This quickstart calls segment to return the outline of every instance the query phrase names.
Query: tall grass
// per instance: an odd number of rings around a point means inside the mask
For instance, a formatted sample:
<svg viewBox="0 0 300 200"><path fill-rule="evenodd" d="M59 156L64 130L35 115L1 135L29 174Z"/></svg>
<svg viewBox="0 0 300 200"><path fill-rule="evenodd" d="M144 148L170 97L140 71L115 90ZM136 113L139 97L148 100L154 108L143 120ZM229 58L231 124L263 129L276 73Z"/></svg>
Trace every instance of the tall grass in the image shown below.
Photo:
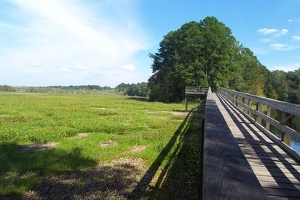
<svg viewBox="0 0 300 200"><path fill-rule="evenodd" d="M175 104L151 103L141 99L132 99L121 96L75 95L31 94L0 93L0 197L21 198L25 193L43 183L45 178L51 175L63 175L87 170L101 162L109 162L124 157L129 157L133 159L142 159L144 164L149 167L161 153L186 118L183 104ZM175 151L176 145L180 145L182 139L176 138L172 148L164 158L161 168L168 164L168 155ZM143 150L135 152L131 149L139 147Z"/></svg>

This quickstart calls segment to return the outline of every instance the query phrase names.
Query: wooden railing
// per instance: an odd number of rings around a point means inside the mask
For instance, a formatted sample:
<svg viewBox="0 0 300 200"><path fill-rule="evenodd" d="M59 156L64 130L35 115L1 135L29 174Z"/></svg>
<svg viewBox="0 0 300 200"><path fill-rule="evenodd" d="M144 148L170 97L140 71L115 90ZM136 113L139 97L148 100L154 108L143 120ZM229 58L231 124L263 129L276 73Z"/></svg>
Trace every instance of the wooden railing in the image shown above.
<svg viewBox="0 0 300 200"><path fill-rule="evenodd" d="M248 119L257 125L259 129L265 133L279 145L299 160L300 156L296 151L289 146L291 138L295 139L297 141L300 137L300 133L296 130L291 127L292 121L295 117L300 117L300 105L293 104L262 97L235 91L223 88L218 88L218 94L223 96L245 114ZM281 137L279 138L270 132L270 125L277 129L281 133ZM273 109L273 113L274 112L280 111L282 116L280 120L272 118L271 113ZM263 111L263 108L266 112L266 115ZM264 123L261 121L264 120Z"/></svg>
<svg viewBox="0 0 300 200"><path fill-rule="evenodd" d="M206 95L209 89L209 87L197 86L186 86L185 90L185 94L188 95L193 95L193 94L197 95L201 94L199 95L203 94Z"/></svg>
<svg viewBox="0 0 300 200"><path fill-rule="evenodd" d="M187 113L188 109L188 100L193 100L193 101L197 100L206 98L207 95L209 91L211 91L210 87L196 86L186 86L185 89L185 110ZM200 106L200 102L198 100L198 107Z"/></svg>

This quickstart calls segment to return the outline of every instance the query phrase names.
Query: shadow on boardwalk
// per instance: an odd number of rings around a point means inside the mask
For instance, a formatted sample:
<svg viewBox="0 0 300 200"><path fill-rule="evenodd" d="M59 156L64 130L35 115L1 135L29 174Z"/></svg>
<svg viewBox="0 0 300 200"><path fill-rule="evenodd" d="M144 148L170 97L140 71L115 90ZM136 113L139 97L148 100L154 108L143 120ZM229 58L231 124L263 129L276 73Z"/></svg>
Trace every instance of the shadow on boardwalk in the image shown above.
<svg viewBox="0 0 300 200"><path fill-rule="evenodd" d="M257 128L250 122L231 104L226 100L220 96L219 97L220 101L231 117L245 138L239 138L235 140L241 145L242 150L247 158L251 163L253 169L257 175L265 191L269 197L274 197L281 198L285 197L289 199L297 199L300 195L300 182L299 163L288 156L288 154L282 154L283 150L279 151L277 146L263 135L258 133Z"/></svg>
<svg viewBox="0 0 300 200"><path fill-rule="evenodd" d="M198 110L191 110L181 125L153 163L152 164L135 188L130 196L133 199L138 199L142 197L147 197L151 199L199 199L199 194L202 180L201 175L201 148L202 126L202 121L204 113L204 108L203 106ZM151 181L158 176L156 175L159 174L155 185L151 187ZM163 169L161 169L161 164L167 160L167 163Z"/></svg>

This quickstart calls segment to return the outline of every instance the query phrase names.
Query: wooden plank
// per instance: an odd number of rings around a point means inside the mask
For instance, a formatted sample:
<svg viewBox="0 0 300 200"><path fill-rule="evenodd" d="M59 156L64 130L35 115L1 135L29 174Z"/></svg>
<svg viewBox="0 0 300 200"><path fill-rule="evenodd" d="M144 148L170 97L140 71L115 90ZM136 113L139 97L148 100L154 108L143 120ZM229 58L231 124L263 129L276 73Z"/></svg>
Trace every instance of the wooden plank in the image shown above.
<svg viewBox="0 0 300 200"><path fill-rule="evenodd" d="M270 176L258 176L259 183L260 182L270 182L274 184L275 183L286 183L286 178L279 178L281 177L276 178L276 179L275 181L274 177ZM295 179L289 179L290 183L294 185L298 185L299 183L299 181Z"/></svg>
<svg viewBox="0 0 300 200"><path fill-rule="evenodd" d="M267 168L263 165L259 165L255 166L251 167L253 168L255 167L256 170L263 170L268 169L268 171L276 171L274 172L279 171L281 171L285 173L292 173L297 174L295 173L300 173L300 172L299 168L298 170L293 168L291 169L284 167L280 167L279 169L279 166L277 167L278 166L274 167L269 167Z"/></svg>
<svg viewBox="0 0 300 200"><path fill-rule="evenodd" d="M297 198L299 199L300 195L300 191L298 190L290 190L280 189L268 188L264 188L264 189L268 195L269 194L270 194L274 196L288 197L292 197Z"/></svg>
<svg viewBox="0 0 300 200"><path fill-rule="evenodd" d="M267 194L268 198L275 199L288 199L299 198L300 186L300 168L299 163L292 158L283 150L277 145L259 129L255 126L243 115L241 110L237 109L231 103L226 103L226 99L222 99L224 105L229 106L225 109L221 108L220 109L241 150L244 154L247 160L251 166L260 183L263 187ZM222 107L220 100L216 100L219 107ZM228 109L228 112L225 110Z"/></svg>
<svg viewBox="0 0 300 200"><path fill-rule="evenodd" d="M222 115L215 101L216 96L210 93L209 92L206 102L205 118L204 139L204 146L203 150L204 156L203 168L204 172L203 183L203 199L209 200L222 199L266 199L266 195L254 173L235 140Z"/></svg>
<svg viewBox="0 0 300 200"><path fill-rule="evenodd" d="M279 188L283 189L294 190L296 188L298 190L300 190L300 184L292 184L286 183L282 182L284 183L279 183L275 182L274 184L272 181L270 185L270 182L266 181L260 181L260 183L262 186L262 187L266 188L281 189Z"/></svg>
<svg viewBox="0 0 300 200"><path fill-rule="evenodd" d="M268 199L271 200L299 200L299 198L297 197L293 198L291 197L287 198L289 197L280 197L276 196L268 195Z"/></svg>

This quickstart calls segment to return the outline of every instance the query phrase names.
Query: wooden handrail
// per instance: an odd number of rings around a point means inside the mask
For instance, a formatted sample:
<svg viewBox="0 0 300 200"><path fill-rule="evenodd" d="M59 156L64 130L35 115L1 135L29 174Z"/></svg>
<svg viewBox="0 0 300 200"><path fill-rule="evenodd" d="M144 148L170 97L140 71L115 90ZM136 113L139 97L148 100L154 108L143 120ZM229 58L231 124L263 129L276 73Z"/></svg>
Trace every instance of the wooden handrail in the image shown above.
<svg viewBox="0 0 300 200"><path fill-rule="evenodd" d="M209 87L197 86L186 86L185 90L185 94L207 94L207 93L209 89Z"/></svg>
<svg viewBox="0 0 300 200"><path fill-rule="evenodd" d="M239 92L223 88L218 88L218 94L221 95L228 100L234 105L242 112L246 115L247 118L257 125L260 129L262 131L275 141L279 145L281 146L299 160L300 160L300 156L298 152L297 152L289 146L288 141L292 138L296 140L300 140L300 132L291 128L291 125L293 116L300 117L300 105L293 104L258 96ZM281 122L271 117L271 110L276 110L282 112L282 117ZM281 138L276 137L273 133L270 132L270 124L281 132ZM262 108L263 106L267 106L267 114L263 113ZM262 125L261 120L266 121L265 126ZM255 109L251 106L256 105Z"/></svg>

